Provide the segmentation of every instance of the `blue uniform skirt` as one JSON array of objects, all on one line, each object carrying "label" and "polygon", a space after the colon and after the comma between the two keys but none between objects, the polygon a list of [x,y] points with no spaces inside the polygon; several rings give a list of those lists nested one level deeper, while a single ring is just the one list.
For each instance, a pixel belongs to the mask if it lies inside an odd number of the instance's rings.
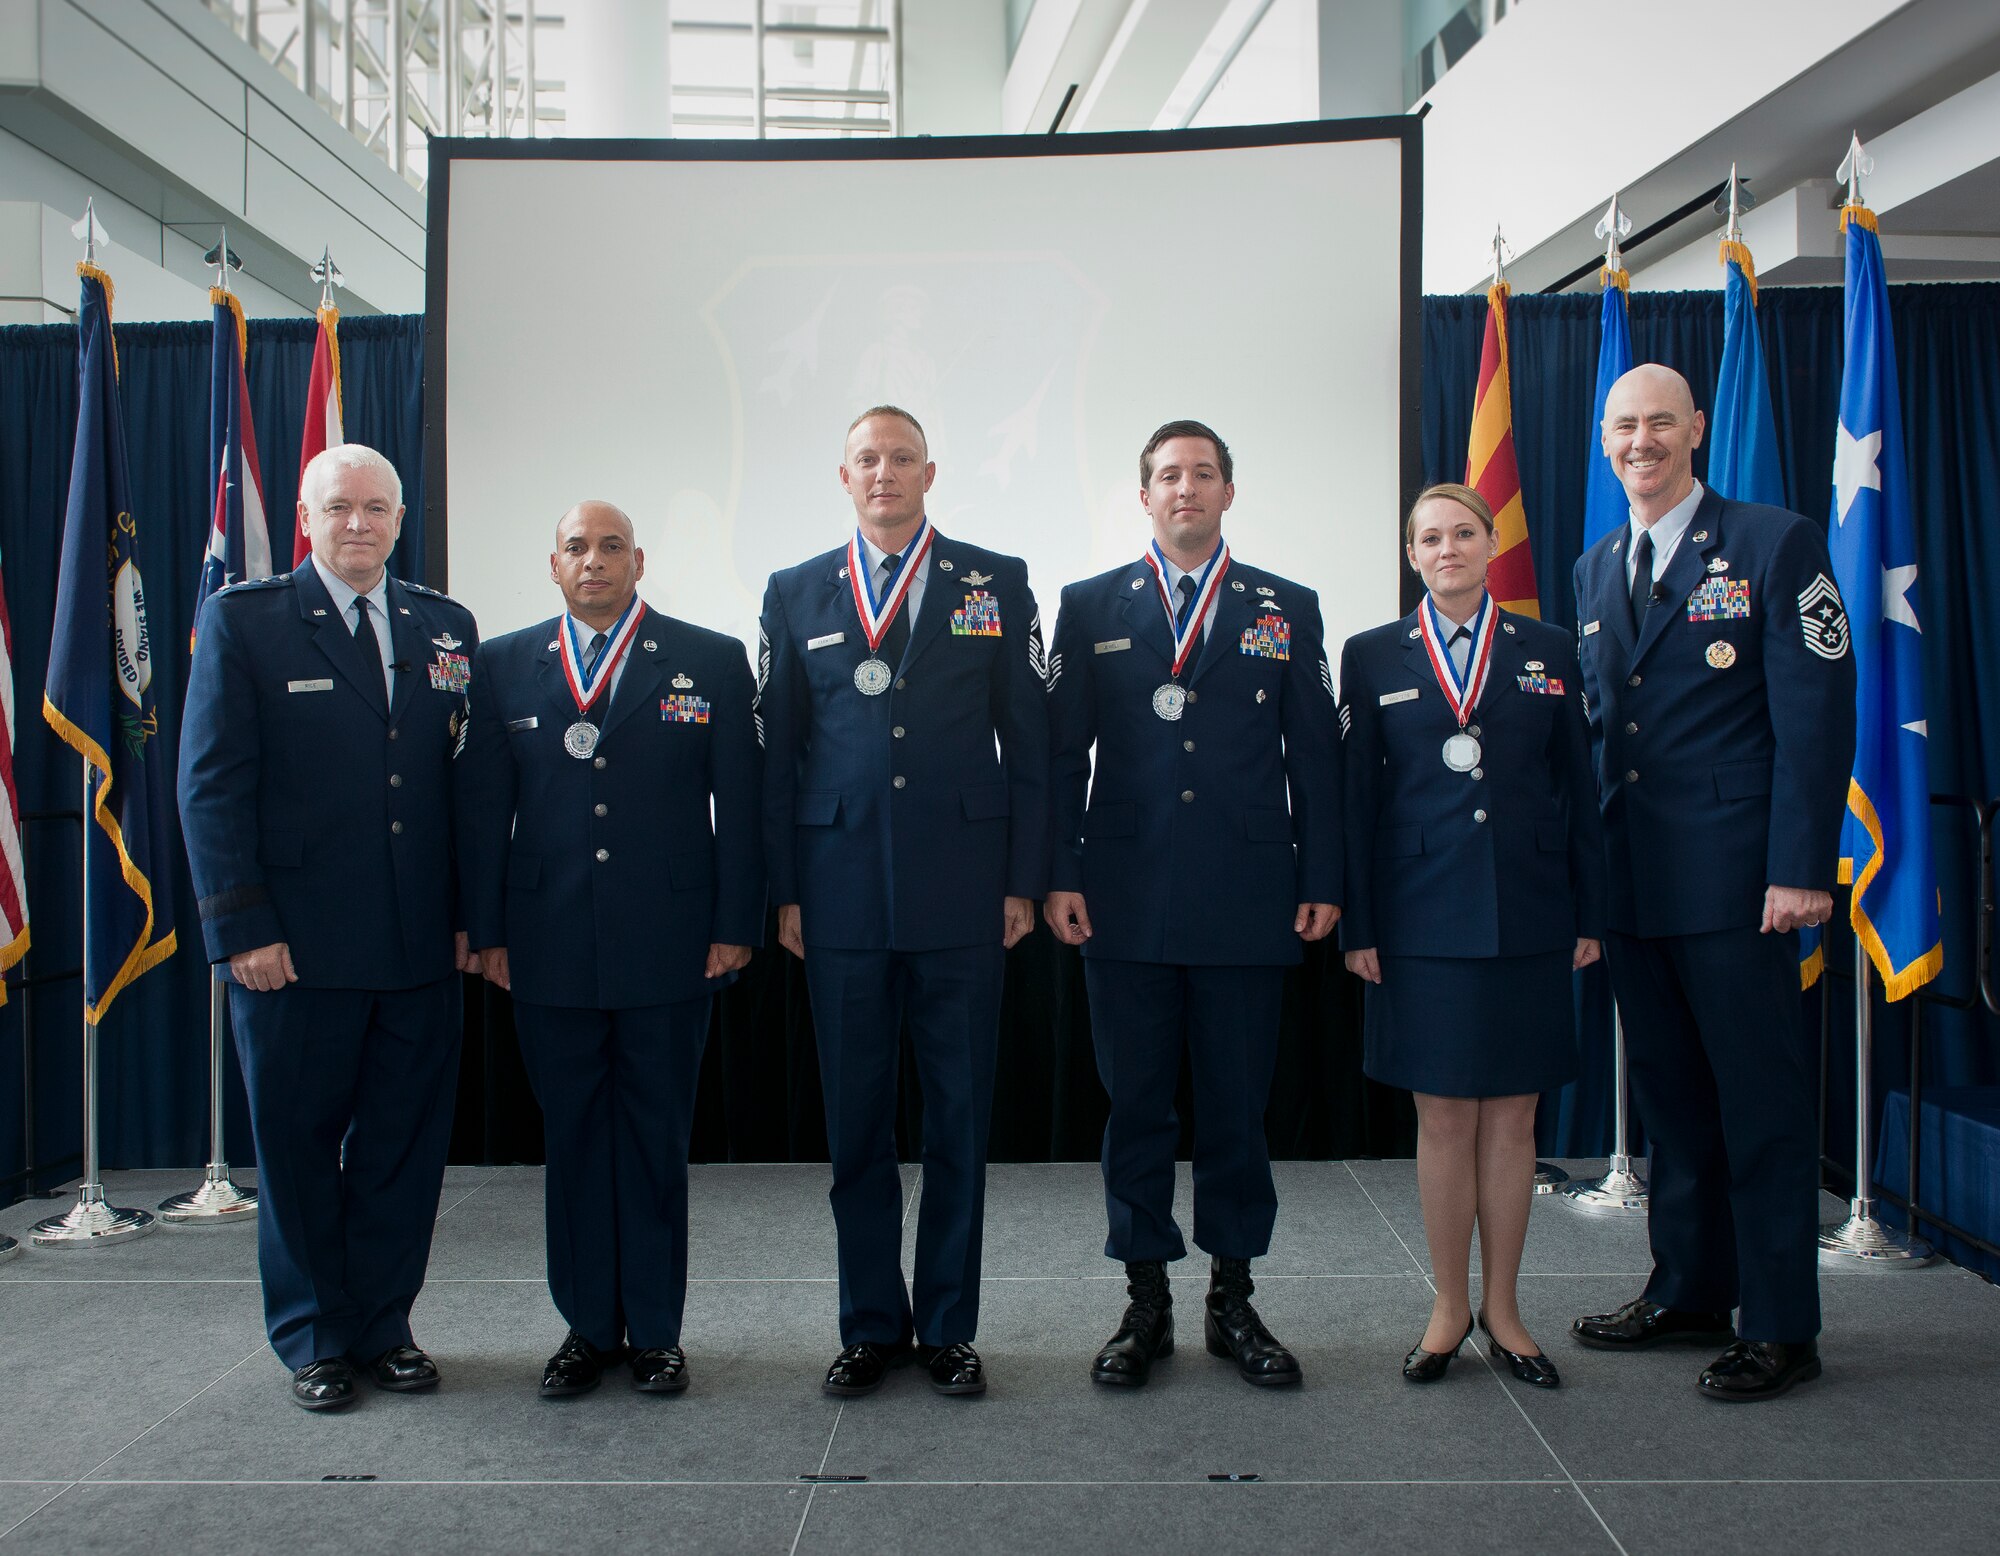
[{"label": "blue uniform skirt", "polygon": [[1574,1081],[1580,1069],[1572,997],[1572,952],[1565,950],[1524,956],[1483,958],[1441,958],[1381,955],[1382,983],[1366,988],[1364,1073],[1380,1083],[1437,1096],[1492,1097],[1540,1093]]}]

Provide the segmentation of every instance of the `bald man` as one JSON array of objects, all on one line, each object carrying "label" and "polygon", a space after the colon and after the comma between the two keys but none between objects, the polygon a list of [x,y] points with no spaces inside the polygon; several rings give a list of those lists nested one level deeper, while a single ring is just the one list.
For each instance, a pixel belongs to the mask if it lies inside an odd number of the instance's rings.
[{"label": "bald man", "polygon": [[753,683],[742,643],[652,610],[637,594],[645,563],[626,514],[607,502],[582,502],[559,520],[548,572],[566,601],[563,615],[483,644],[473,670],[475,694],[467,746],[470,835],[463,844],[467,928],[489,980],[512,993],[522,1056],[545,1117],[547,1254],[550,1291],[570,1330],[540,1379],[544,1399],[589,1393],[612,1362],[627,1360],[634,1389],[675,1394],[689,1383],[681,1333],[687,1266],[687,1154],[697,1080],[714,994],[733,980],[762,936],[764,894]]},{"label": "bald man", "polygon": [[1651,1144],[1650,1238],[1655,1267],[1644,1293],[1611,1313],[1576,1319],[1572,1332],[1585,1346],[1626,1351],[1669,1341],[1727,1345],[1696,1381],[1702,1396],[1727,1403],[1770,1399],[1819,1374],[1817,1056],[1801,1015],[1797,928],[1828,920],[1855,735],[1855,677],[1847,623],[1820,525],[1791,511],[1725,500],[1694,479],[1691,460],[1705,427],[1684,379],[1653,363],[1622,376],[1607,398],[1601,444],[1630,501],[1629,522],[1595,544],[1575,566],[1580,656],[1604,818],[1610,892],[1606,954],[1624,1026],[1634,1098]]}]

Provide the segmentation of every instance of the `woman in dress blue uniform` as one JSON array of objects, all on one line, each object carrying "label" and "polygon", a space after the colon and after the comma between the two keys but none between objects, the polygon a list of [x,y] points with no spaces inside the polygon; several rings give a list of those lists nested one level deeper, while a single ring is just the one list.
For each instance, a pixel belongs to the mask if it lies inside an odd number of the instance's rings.
[{"label": "woman in dress blue uniform", "polygon": [[1374,1080],[1413,1091],[1419,1120],[1418,1179],[1437,1294],[1427,1330],[1402,1370],[1415,1383],[1440,1379],[1475,1323],[1468,1292],[1471,1233],[1478,1224],[1482,1265],[1481,1327],[1521,1381],[1554,1388],[1560,1377],[1522,1325],[1515,1288],[1533,1190],[1537,1095],[1577,1076],[1571,973],[1599,958],[1604,891],[1601,831],[1575,652],[1562,630],[1501,609],[1485,591],[1485,574],[1498,545],[1490,508],[1470,487],[1447,483],[1423,491],[1406,521],[1406,555],[1428,590],[1412,614],[1347,641],[1340,680],[1346,761],[1346,966],[1368,982],[1364,1070]]}]

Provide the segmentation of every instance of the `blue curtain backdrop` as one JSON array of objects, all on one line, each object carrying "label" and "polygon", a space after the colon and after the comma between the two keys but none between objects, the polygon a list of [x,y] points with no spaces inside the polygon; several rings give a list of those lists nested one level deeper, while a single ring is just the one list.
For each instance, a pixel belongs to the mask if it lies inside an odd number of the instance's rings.
[{"label": "blue curtain backdrop", "polygon": [[[1919,524],[1934,794],[1978,800],[2000,791],[2000,284],[1893,286],[1892,309]],[[0,551],[13,627],[19,789],[28,812],[76,811],[80,774],[39,717],[75,408],[75,331],[58,326],[0,328]],[[207,325],[123,325],[118,335],[152,630],[166,684],[167,739],[176,742],[190,612],[205,528]],[[1573,627],[1569,575],[1579,544],[1599,320],[1596,296],[1517,296],[1511,304],[1516,445],[1545,616]],[[204,1158],[207,983],[186,876],[175,881],[183,951],[120,998],[104,1028],[104,1159],[108,1165],[188,1165]],[[995,1156],[1093,1158],[1102,1117],[1076,973],[1035,937],[1016,952],[1007,992],[1011,1053],[995,1115]],[[752,1160],[823,1152],[808,1031],[800,1048],[799,993],[781,971],[726,1006],[706,1070],[697,1155]],[[1288,990],[1287,1031],[1271,1122],[1274,1151],[1295,1156],[1408,1151],[1408,1103],[1360,1082],[1351,988],[1320,958]],[[1759,310],[1790,505],[1821,520],[1827,512],[1842,342],[1839,290],[1766,288]],[[410,515],[394,566],[403,577],[423,577],[420,318],[344,319],[341,334],[348,435],[382,449],[403,472]],[[249,380],[276,553],[286,558],[313,323],[252,321]],[[1486,304],[1477,296],[1425,301],[1423,443],[1427,479],[1461,477]],[[539,1135],[504,1021],[475,1008],[489,1041],[468,1044],[458,1152],[535,1160]],[[50,983],[34,1003],[36,1159],[54,1162],[79,1148],[78,984]],[[1719,368],[1723,306],[1720,293],[1632,295],[1634,356],[1680,368],[1705,409]],[[76,822],[29,824],[32,972],[64,972],[77,962]],[[1609,1002],[1599,974],[1586,983],[1586,1079],[1542,1113],[1543,1150],[1601,1155],[1609,1141]],[[1976,1000],[1973,941],[1977,855],[1969,812],[1938,806],[1938,870],[1948,929],[1944,996]],[[1931,1004],[1924,1011],[1930,1083],[1941,1086],[2000,1082],[2000,1028],[1982,1012]],[[1834,1061],[1828,1090],[1834,1155],[1844,1158],[1850,1111],[1851,944],[1830,945]],[[19,1096],[25,999],[17,992],[0,1024],[0,1180],[24,1162]],[[1908,1008],[1877,1017],[1878,1094],[1903,1083]],[[232,1091],[232,1159],[251,1160],[240,1089]]]}]

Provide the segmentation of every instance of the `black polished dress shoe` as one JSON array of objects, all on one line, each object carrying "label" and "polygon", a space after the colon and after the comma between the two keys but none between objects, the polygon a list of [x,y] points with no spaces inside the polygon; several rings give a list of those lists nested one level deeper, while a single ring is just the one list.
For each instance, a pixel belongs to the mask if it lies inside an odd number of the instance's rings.
[{"label": "black polished dress shoe", "polygon": [[1700,1312],[1670,1309],[1641,1296],[1608,1314],[1579,1317],[1572,1322],[1571,1332],[1576,1341],[1588,1347],[1612,1350],[1635,1350],[1670,1341],[1709,1343],[1727,1342],[1735,1336],[1728,1312]]},{"label": "black polished dress shoe", "polygon": [[971,1395],[984,1393],[987,1387],[981,1359],[972,1344],[961,1342],[939,1347],[918,1346],[918,1354],[927,1370],[933,1391],[943,1395]]},{"label": "black polished dress shoe", "polygon": [[416,1391],[435,1387],[439,1381],[439,1372],[433,1360],[422,1350],[411,1344],[389,1348],[367,1364],[369,1373],[377,1388],[390,1391]]},{"label": "black polished dress shoe", "polygon": [[1797,1384],[1820,1377],[1822,1368],[1815,1340],[1798,1343],[1737,1341],[1698,1376],[1697,1389],[1704,1397],[1725,1402],[1751,1402],[1779,1397]]},{"label": "black polished dress shoe", "polygon": [[346,1358],[325,1358],[295,1370],[290,1387],[294,1402],[308,1410],[331,1410],[352,1404],[356,1396],[354,1371]]},{"label": "black polished dress shoe", "polygon": [[650,1348],[632,1353],[629,1361],[635,1390],[652,1393],[676,1393],[684,1391],[689,1384],[684,1351],[678,1346],[659,1348]]},{"label": "black polished dress shoe", "polygon": [[1557,1368],[1545,1354],[1527,1355],[1514,1352],[1501,1345],[1486,1323],[1482,1312],[1476,1316],[1478,1326],[1489,1338],[1491,1355],[1496,1359],[1504,1359],[1517,1379],[1533,1387],[1551,1389],[1559,1387],[1561,1380]]},{"label": "black polished dress shoe", "polygon": [[1170,1288],[1165,1264],[1154,1260],[1126,1264],[1129,1302],[1117,1331],[1095,1356],[1089,1372],[1093,1382],[1105,1385],[1135,1387],[1147,1382],[1153,1362],[1172,1355],[1174,1343]]},{"label": "black polished dress shoe", "polygon": [[1440,1380],[1445,1376],[1452,1361],[1457,1358],[1462,1347],[1473,1331],[1473,1321],[1468,1319],[1466,1331],[1459,1341],[1448,1352],[1432,1353],[1423,1348],[1420,1341],[1405,1357],[1402,1367],[1402,1374],[1406,1380],[1415,1383],[1432,1383]]},{"label": "black polished dress shoe", "polygon": [[602,1351],[572,1329],[558,1350],[546,1362],[539,1387],[539,1395],[544,1398],[572,1397],[590,1392],[599,1386],[605,1369],[619,1359],[619,1351]]},{"label": "black polished dress shoe", "polygon": [[837,1397],[858,1397],[871,1394],[881,1386],[889,1369],[908,1360],[912,1353],[908,1342],[893,1344],[870,1342],[857,1342],[843,1348],[829,1368],[822,1386],[824,1393]]},{"label": "black polished dress shoe", "polygon": [[1207,1349],[1212,1356],[1234,1360],[1243,1379],[1262,1388],[1301,1384],[1303,1371],[1295,1358],[1267,1329],[1249,1300],[1254,1291],[1249,1259],[1213,1259],[1211,1286],[1205,1300],[1204,1332]]}]

